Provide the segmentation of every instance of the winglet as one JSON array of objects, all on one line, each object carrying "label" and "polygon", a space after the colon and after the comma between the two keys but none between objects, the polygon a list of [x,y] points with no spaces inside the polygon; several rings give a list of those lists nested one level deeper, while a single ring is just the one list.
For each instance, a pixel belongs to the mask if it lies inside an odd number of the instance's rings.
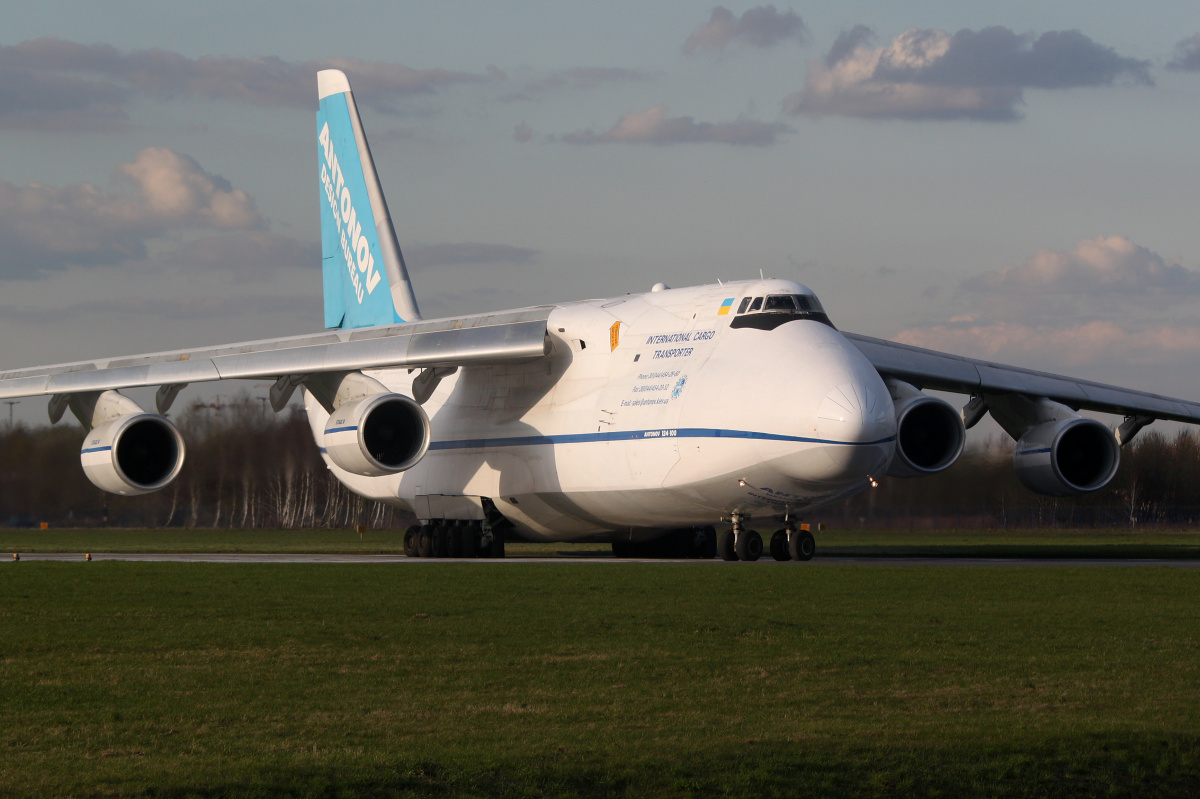
[{"label": "winglet", "polygon": [[325,321],[327,327],[361,327],[422,319],[416,301],[348,79],[339,69],[318,71],[319,104],[317,118]]}]

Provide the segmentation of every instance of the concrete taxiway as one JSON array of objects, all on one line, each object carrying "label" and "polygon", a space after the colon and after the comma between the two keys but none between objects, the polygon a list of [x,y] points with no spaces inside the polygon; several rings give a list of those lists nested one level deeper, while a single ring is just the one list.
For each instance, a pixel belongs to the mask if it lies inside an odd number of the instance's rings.
[{"label": "concrete taxiway", "polygon": [[[436,559],[410,558],[400,554],[242,553],[91,553],[91,561],[211,563],[405,564],[416,565],[432,563],[495,564],[536,564],[559,563],[593,564],[656,563],[726,565],[720,560],[620,559],[608,556],[549,556],[509,557],[501,559]],[[759,559],[756,565],[805,566],[850,565],[907,567],[914,566],[973,567],[1159,567],[1200,569],[1200,559],[1090,559],[928,557],[818,556],[811,561],[779,563],[770,558]],[[85,562],[85,553],[20,553],[20,561]]]}]

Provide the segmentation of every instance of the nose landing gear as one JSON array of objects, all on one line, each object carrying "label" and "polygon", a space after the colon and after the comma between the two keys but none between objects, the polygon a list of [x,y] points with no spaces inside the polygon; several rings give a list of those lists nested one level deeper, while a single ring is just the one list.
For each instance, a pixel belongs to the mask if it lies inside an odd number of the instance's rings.
[{"label": "nose landing gear", "polygon": [[788,552],[793,560],[808,561],[814,556],[816,547],[814,538],[809,530],[804,529],[805,525],[798,531],[793,531],[789,537],[788,548]]},{"label": "nose landing gear", "polygon": [[761,536],[755,531],[745,529],[741,515],[735,513],[731,518],[732,528],[722,532],[718,540],[717,550],[722,559],[728,561],[738,560],[757,561],[763,552],[763,544]]},{"label": "nose landing gear", "polygon": [[789,524],[787,528],[776,531],[772,537],[770,547],[771,554],[777,562],[791,560],[806,561],[811,559],[815,553],[815,540],[811,533],[807,524],[802,524],[798,531],[794,525]]}]

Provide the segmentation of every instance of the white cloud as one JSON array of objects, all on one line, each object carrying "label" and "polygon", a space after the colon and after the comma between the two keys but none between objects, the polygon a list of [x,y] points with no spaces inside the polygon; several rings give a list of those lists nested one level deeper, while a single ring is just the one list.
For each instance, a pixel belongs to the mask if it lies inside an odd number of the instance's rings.
[{"label": "white cloud", "polygon": [[714,7],[708,22],[701,26],[690,35],[683,46],[683,51],[690,56],[699,53],[719,54],[734,42],[758,48],[767,48],[790,39],[800,43],[805,40],[807,29],[801,18],[792,9],[782,14],[772,4],[749,9],[739,17],[735,17],[732,12],[721,6]]},{"label": "white cloud", "polygon": [[1177,42],[1175,49],[1175,57],[1167,65],[1169,69],[1181,71],[1200,71],[1200,34],[1196,34]]},{"label": "white cloud", "polygon": [[48,37],[0,47],[0,127],[51,130],[119,129],[126,124],[128,103],[137,95],[163,99],[191,96],[215,100],[310,108],[316,97],[316,71],[326,68],[340,68],[350,75],[359,103],[387,113],[395,112],[398,99],[409,95],[430,94],[455,84],[504,79],[503,73],[493,68],[481,75],[440,69],[417,70],[399,64],[351,59],[332,59],[293,63],[274,57],[243,58],[220,56],[193,58],[161,49],[122,52],[106,44],[85,45]]},{"label": "white cloud", "polygon": [[1055,362],[1070,365],[1105,362],[1169,362],[1182,355],[1200,356],[1200,327],[1188,326],[1158,325],[1129,329],[1111,321],[1094,321],[1072,326],[1062,327],[1023,324],[1019,322],[969,323],[906,329],[893,336],[893,340],[910,345],[972,357],[1003,362],[1017,362],[1044,359],[1049,353]]},{"label": "white cloud", "polygon": [[1067,294],[1109,294],[1122,295],[1151,293],[1192,294],[1200,292],[1200,271],[1187,269],[1178,263],[1168,262],[1160,255],[1124,236],[1115,235],[1082,241],[1070,251],[1040,250],[1029,260],[1018,266],[1008,265],[966,281],[963,287],[980,292],[1044,295],[1056,293]]},{"label": "white cloud", "polygon": [[867,46],[871,30],[860,26],[840,35],[824,62],[810,62],[802,90],[784,99],[785,112],[817,116],[834,115],[867,118],[1017,120],[1025,88],[1057,89],[1110,85],[1121,79],[1145,85],[1152,84],[1148,63],[1118,55],[1112,48],[1097,43],[1077,31],[1048,32],[1040,36],[1020,35],[998,25],[978,31],[964,30],[952,35],[942,30],[910,30],[895,37],[887,46],[873,49]]},{"label": "white cloud", "polygon": [[146,257],[147,242],[173,231],[202,229],[243,230],[258,228],[266,224],[250,197],[221,177],[207,172],[189,157],[164,148],[148,148],[140,151],[134,161],[120,165],[117,174],[126,191],[107,191],[86,183],[57,188],[33,183],[21,187],[0,180],[0,278],[31,278],[75,264],[112,264]]},{"label": "white cloud", "polygon": [[744,119],[720,123],[696,122],[693,117],[668,117],[668,105],[660,104],[643,111],[625,114],[608,131],[598,134],[589,129],[556,137],[558,141],[570,144],[587,145],[614,143],[634,143],[663,145],[685,143],[716,143],[736,145],[762,146],[774,144],[779,135],[790,129],[781,122],[770,123]]}]

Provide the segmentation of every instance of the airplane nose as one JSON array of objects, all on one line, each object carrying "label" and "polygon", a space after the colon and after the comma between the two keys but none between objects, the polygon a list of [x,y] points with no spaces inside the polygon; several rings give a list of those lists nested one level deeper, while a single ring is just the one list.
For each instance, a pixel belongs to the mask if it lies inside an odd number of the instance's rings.
[{"label": "airplane nose", "polygon": [[852,483],[872,475],[880,476],[891,460],[895,444],[896,425],[894,407],[885,385],[873,370],[870,374],[838,384],[829,391],[819,406],[816,425],[829,466],[829,471],[820,477],[822,482]]}]

